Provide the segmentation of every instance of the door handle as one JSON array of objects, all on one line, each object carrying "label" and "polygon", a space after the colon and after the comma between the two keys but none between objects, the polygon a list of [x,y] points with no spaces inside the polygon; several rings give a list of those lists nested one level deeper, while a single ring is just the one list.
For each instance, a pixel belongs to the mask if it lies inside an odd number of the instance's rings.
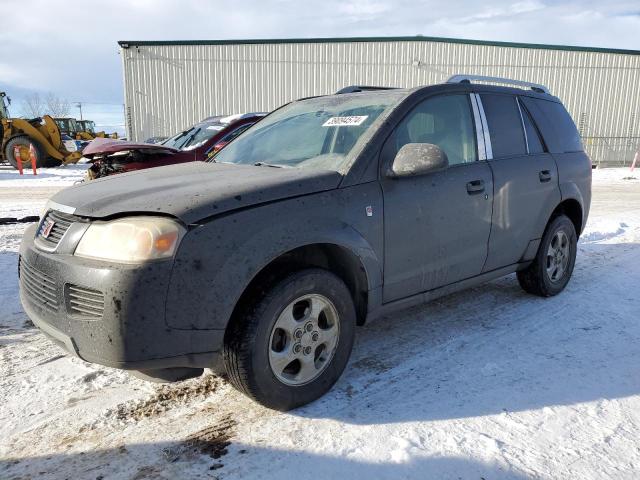
[{"label": "door handle", "polygon": [[478,193],[483,192],[485,188],[484,185],[484,181],[482,180],[475,180],[467,183],[466,186],[467,192],[470,194],[474,194]]},{"label": "door handle", "polygon": [[544,170],[539,172],[539,178],[540,182],[547,182],[551,180],[552,176],[550,171],[548,170]]}]

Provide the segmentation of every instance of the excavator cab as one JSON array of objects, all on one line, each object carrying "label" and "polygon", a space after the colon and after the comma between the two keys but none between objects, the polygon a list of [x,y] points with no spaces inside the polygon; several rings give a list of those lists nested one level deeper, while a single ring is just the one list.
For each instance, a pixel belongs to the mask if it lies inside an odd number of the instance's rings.
[{"label": "excavator cab", "polygon": [[106,136],[104,132],[96,132],[95,122],[91,120],[77,120],[78,130],[75,136],[76,140],[81,140],[90,141],[96,138],[100,137],[104,138]]},{"label": "excavator cab", "polygon": [[77,120],[73,118],[54,118],[54,120],[59,129],[61,134],[65,134],[75,139],[77,133],[81,130],[78,125]]},{"label": "excavator cab", "polygon": [[79,131],[88,133],[95,137],[96,133],[95,126],[95,122],[90,120],[77,120],[76,122],[79,128]]},{"label": "excavator cab", "polygon": [[79,140],[91,140],[95,138],[108,138],[117,139],[118,137],[117,132],[109,134],[104,131],[96,131],[95,121],[90,120],[77,120],[79,131],[75,138]]}]

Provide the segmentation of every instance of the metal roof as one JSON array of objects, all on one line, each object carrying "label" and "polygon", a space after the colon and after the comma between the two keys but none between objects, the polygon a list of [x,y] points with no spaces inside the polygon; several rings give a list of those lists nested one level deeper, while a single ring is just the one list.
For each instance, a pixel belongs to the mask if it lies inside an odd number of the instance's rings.
[{"label": "metal roof", "polygon": [[270,39],[205,40],[124,40],[118,41],[119,47],[126,48],[136,46],[159,45],[163,46],[174,45],[236,45],[259,44],[289,44],[312,43],[352,43],[375,42],[433,42],[503,47],[571,51],[593,52],[632,55],[640,55],[640,50],[617,49],[566,45],[560,45],[494,41],[453,38],[439,37],[418,36],[376,37],[344,37],[310,38]]}]

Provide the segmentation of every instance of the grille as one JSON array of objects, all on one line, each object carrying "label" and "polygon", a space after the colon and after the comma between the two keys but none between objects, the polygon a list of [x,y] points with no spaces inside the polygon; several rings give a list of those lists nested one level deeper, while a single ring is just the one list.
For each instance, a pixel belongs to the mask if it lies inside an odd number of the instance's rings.
[{"label": "grille", "polygon": [[[49,247],[56,248],[69,227],[78,219],[74,216],[51,210],[46,216],[45,218],[41,223],[37,235],[38,239]],[[53,222],[53,226],[49,234],[46,238],[43,235],[43,231],[51,222]]]},{"label": "grille", "polygon": [[19,264],[20,280],[21,286],[27,298],[33,303],[42,307],[51,312],[56,312],[58,308],[58,303],[56,286],[55,282],[52,278],[36,269],[28,264],[20,257]]},{"label": "grille", "polygon": [[85,287],[69,284],[67,287],[67,303],[70,313],[92,318],[102,318],[104,307],[104,296],[102,292]]}]

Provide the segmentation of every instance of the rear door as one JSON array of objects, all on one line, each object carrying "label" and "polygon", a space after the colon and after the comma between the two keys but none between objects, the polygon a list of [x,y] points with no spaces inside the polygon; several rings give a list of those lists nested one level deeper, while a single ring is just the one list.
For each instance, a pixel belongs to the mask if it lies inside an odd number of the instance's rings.
[{"label": "rear door", "polygon": [[[469,94],[450,94],[427,98],[414,107],[396,127],[386,142],[382,152],[382,174],[381,182],[384,198],[384,278],[383,301],[387,302],[403,298],[479,274],[486,260],[491,221],[491,206],[493,191],[491,170],[485,161],[479,161],[475,123]],[[392,179],[384,176],[400,148],[407,143],[430,143],[440,146],[448,156],[449,166],[446,170],[420,176]]]},{"label": "rear door", "polygon": [[514,94],[483,93],[479,96],[489,132],[490,145],[489,164],[493,173],[494,195],[491,236],[489,242],[489,249],[484,271],[489,271],[525,260],[535,254],[549,216],[560,201],[556,163],[545,147],[537,128],[524,105]]}]

